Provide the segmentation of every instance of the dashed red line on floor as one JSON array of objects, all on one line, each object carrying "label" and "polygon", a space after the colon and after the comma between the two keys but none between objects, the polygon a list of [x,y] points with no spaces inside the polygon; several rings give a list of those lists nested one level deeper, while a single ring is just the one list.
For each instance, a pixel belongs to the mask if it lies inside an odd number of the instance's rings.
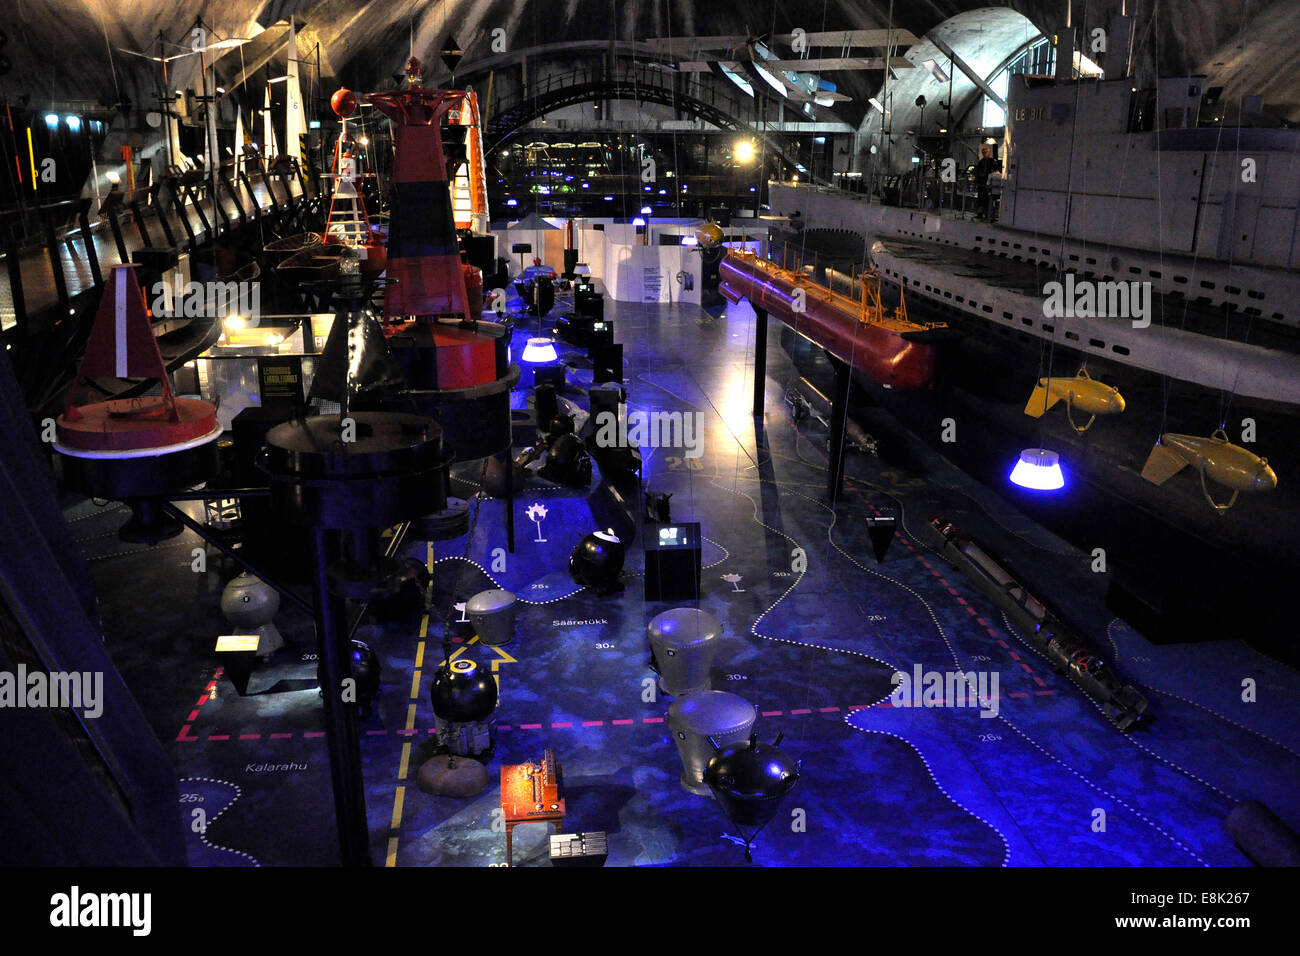
[{"label": "dashed red line on floor", "polygon": [[[515,729],[524,730],[594,728],[610,726],[635,726],[638,722],[636,718],[608,720],[558,721],[546,723],[497,724],[498,733]],[[824,706],[813,708],[797,708],[789,710],[761,710],[760,715],[764,717],[803,716],[814,714],[835,714],[874,708],[888,708],[893,710],[896,706],[891,697],[871,704],[856,704],[843,707],[835,706]],[[178,739],[194,742],[204,739],[208,741],[271,739],[290,739],[297,735],[290,733],[262,734],[215,734],[202,738],[195,736],[186,736]],[[418,729],[401,729],[390,731],[396,735],[409,736],[423,733],[436,734],[436,727],[422,731]],[[664,716],[648,716],[640,718],[641,725],[666,723]],[[387,729],[369,729],[364,732],[367,737],[385,736],[391,732]],[[1027,692],[1010,692],[1002,696],[1013,699],[1020,699],[1032,696]],[[304,738],[317,738],[325,736],[324,732],[302,732]],[[1056,691],[1048,689],[1034,692],[1034,696],[1052,696]],[[988,699],[994,701],[1001,699],[996,695]],[[897,709],[907,709],[908,704]],[[1041,686],[1042,681],[1035,678]]]},{"label": "dashed red line on floor", "polygon": [[[905,538],[899,538],[900,542],[915,555],[925,568],[963,605],[968,604],[943,576],[912,543]],[[872,513],[879,516],[880,512],[857,486],[850,483],[849,488]],[[977,617],[977,621],[987,628],[989,634],[994,637],[1003,649],[1009,649],[1009,646],[988,623],[985,619]],[[1022,663],[1021,665],[1034,679],[1038,680],[1032,669]],[[822,454],[823,458],[829,463],[829,456]],[[967,605],[967,610],[974,614],[974,610]]]},{"label": "dashed red line on floor", "polygon": [[224,667],[219,665],[213,673],[212,677],[205,686],[203,693],[197,701],[178,734],[176,738],[178,742],[191,742],[198,741],[198,737],[189,735],[191,730],[199,715],[199,708],[203,707],[206,702],[214,697],[218,680],[224,674]]}]

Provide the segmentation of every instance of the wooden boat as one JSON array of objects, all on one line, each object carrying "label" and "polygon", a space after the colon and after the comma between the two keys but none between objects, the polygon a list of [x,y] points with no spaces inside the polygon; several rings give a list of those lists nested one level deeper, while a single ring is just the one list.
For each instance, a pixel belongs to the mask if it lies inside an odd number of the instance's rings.
[{"label": "wooden boat", "polygon": [[303,249],[286,258],[276,266],[277,273],[290,281],[297,282],[315,281],[334,278],[339,274],[341,261],[345,248],[340,245],[319,243]]}]

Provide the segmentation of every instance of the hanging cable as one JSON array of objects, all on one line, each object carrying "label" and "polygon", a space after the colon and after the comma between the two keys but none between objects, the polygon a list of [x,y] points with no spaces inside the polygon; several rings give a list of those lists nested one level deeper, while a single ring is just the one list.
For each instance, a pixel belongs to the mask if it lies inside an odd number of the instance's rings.
[{"label": "hanging cable", "polygon": [[[1065,272],[1065,245],[1068,234],[1071,210],[1071,195],[1080,111],[1082,84],[1081,77],[1072,77],[1075,84],[1075,97],[1065,193],[1066,197],[1057,267],[1057,282],[1063,284]],[[1046,437],[1047,412],[1049,405],[1050,389],[1044,389],[1044,413],[1040,421],[1040,435],[1039,444],[1040,450],[1045,443]],[[1058,319],[1052,326],[1047,357],[1047,367],[1048,375],[1052,375]],[[1087,19],[1087,4],[1085,0],[1083,14],[1083,21]]]}]

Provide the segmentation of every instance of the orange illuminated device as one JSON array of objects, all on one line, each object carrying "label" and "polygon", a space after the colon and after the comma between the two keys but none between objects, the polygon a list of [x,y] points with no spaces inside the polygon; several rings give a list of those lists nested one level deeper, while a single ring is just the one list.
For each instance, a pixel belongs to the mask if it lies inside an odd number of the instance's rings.
[{"label": "orange illuminated device", "polygon": [[512,865],[512,843],[513,827],[526,823],[555,823],[557,834],[562,832],[563,819],[566,813],[562,769],[552,750],[546,749],[541,762],[518,765],[503,765],[501,769],[501,804],[506,830],[507,865]]}]

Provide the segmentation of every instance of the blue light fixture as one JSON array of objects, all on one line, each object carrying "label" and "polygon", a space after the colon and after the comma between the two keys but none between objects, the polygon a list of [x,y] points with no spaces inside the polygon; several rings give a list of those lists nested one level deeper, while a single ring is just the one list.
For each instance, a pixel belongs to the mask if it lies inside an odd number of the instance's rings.
[{"label": "blue light fixture", "polygon": [[524,361],[532,363],[542,363],[555,361],[558,356],[552,340],[548,338],[529,338],[521,358]]},{"label": "blue light fixture", "polygon": [[51,129],[57,128],[59,121],[59,115],[54,113],[49,113],[44,115],[44,120],[47,126]]},{"label": "blue light fixture", "polygon": [[611,195],[607,195],[603,197],[604,201],[609,202],[613,201],[615,197]]},{"label": "blue light fixture", "polygon": [[1064,487],[1064,480],[1057,453],[1041,448],[1023,450],[1009,477],[1012,483],[1031,490],[1049,491],[1058,490]]},{"label": "blue light fixture", "polygon": [[63,118],[71,132],[78,132],[81,127],[81,119],[79,116],[71,115],[67,115]]},{"label": "blue light fixture", "polygon": [[643,218],[637,217],[632,220],[632,224],[636,227],[643,227],[647,224]]},{"label": "blue light fixture", "polygon": [[650,206],[643,206],[640,210],[641,215],[652,215],[652,210]]},{"label": "blue light fixture", "polygon": [[506,200],[506,205],[509,207],[514,207],[518,205],[518,201],[514,198],[510,198]]}]

